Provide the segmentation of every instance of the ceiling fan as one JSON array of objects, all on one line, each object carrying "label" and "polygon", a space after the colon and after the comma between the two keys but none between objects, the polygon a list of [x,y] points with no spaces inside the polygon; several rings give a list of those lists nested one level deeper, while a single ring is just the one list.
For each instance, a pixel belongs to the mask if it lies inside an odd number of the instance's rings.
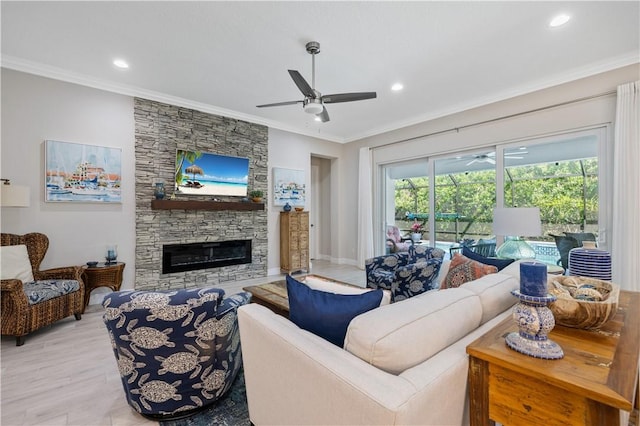
[{"label": "ceiling fan", "polygon": [[315,55],[320,53],[320,44],[314,40],[306,44],[306,51],[312,55],[312,83],[311,87],[298,71],[294,70],[288,70],[292,79],[304,96],[304,100],[294,101],[289,101],[269,104],[257,105],[258,108],[267,107],[290,105],[302,103],[304,111],[311,114],[315,114],[322,122],[326,122],[330,120],[328,113],[324,104],[356,101],[376,98],[376,92],[358,92],[323,95],[315,89]]},{"label": "ceiling fan", "polygon": [[[471,161],[466,164],[468,166],[475,163],[487,163],[494,164],[496,163],[495,158],[495,152],[486,153],[474,155],[474,157]],[[503,157],[506,159],[523,159],[522,154],[528,154],[528,151],[520,150],[520,151],[511,153],[505,152]]]}]

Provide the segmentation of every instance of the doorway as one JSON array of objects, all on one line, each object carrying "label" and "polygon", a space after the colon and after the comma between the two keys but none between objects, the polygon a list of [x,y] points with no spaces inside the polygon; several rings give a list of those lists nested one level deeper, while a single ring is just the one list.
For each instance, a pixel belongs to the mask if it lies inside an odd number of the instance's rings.
[{"label": "doorway", "polygon": [[331,159],[324,158],[311,155],[311,179],[309,203],[309,217],[310,221],[309,238],[309,255],[311,260],[318,259],[331,260],[331,169],[332,163]]}]

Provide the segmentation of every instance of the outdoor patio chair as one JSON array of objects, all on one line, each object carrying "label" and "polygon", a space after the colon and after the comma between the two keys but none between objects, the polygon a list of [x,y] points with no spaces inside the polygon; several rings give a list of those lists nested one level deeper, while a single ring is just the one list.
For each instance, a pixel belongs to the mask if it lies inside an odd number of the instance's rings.
[{"label": "outdoor patio chair", "polygon": [[386,237],[387,235],[386,244],[389,253],[407,252],[414,243],[410,237],[402,237],[400,231],[398,227],[390,224],[387,228]]}]

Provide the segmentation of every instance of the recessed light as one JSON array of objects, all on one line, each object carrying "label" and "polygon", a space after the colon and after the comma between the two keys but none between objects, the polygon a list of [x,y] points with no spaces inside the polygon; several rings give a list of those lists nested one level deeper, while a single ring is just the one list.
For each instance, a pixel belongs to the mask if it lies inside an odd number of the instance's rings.
[{"label": "recessed light", "polygon": [[317,117],[317,115],[314,119],[315,121],[320,122],[321,121],[320,117]]},{"label": "recessed light", "polygon": [[113,64],[117,67],[122,69],[126,69],[130,67],[129,66],[127,62],[121,59],[115,59],[113,62]]},{"label": "recessed light", "polygon": [[557,27],[561,26],[565,24],[571,19],[569,15],[565,14],[561,14],[556,16],[550,21],[549,26],[552,27]]},{"label": "recessed light", "polygon": [[400,83],[396,83],[392,85],[391,90],[394,91],[399,91],[403,89],[403,85]]}]

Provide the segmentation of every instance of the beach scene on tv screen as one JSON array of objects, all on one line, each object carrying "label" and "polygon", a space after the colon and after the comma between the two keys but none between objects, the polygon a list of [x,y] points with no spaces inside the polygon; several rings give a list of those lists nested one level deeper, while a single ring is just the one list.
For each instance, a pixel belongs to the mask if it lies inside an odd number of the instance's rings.
[{"label": "beach scene on tv screen", "polygon": [[176,167],[175,190],[182,194],[194,195],[246,196],[247,192],[249,165],[249,158],[227,156],[204,152],[176,150]]}]

